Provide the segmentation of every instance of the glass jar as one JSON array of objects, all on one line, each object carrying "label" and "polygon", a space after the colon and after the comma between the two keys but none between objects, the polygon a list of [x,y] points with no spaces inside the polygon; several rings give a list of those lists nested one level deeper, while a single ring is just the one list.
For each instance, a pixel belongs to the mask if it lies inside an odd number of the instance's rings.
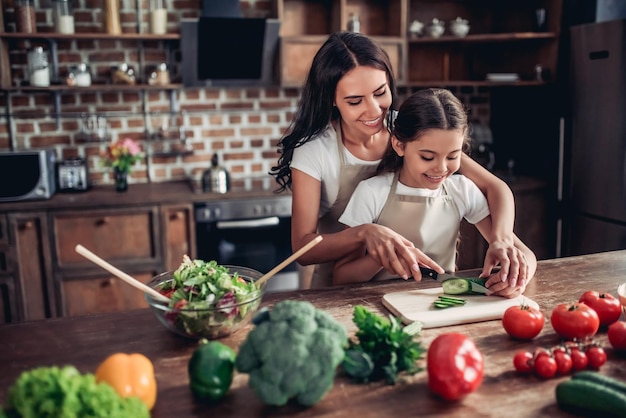
[{"label": "glass jar", "polygon": [[151,33],[156,34],[166,34],[167,30],[167,11],[164,0],[150,0],[150,29]]},{"label": "glass jar", "polygon": [[53,11],[55,30],[56,32],[64,34],[73,34],[75,30],[74,27],[74,19],[73,12],[71,4],[68,0],[53,0]]},{"label": "glass jar", "polygon": [[165,85],[170,84],[170,75],[168,67],[166,63],[161,63],[155,67],[153,71],[150,72],[148,79],[148,84],[151,85],[161,85],[161,86]]},{"label": "glass jar", "polygon": [[41,46],[37,46],[27,53],[27,64],[29,81],[31,86],[42,87],[48,87],[50,84],[50,71],[47,53]]},{"label": "glass jar", "polygon": [[90,86],[92,81],[90,67],[85,63],[78,64],[69,66],[69,71],[67,79],[67,85],[71,86],[86,87]]},{"label": "glass jar", "polygon": [[119,64],[121,65],[111,67],[111,82],[114,84],[120,84],[135,85],[136,81],[135,71],[133,67],[125,63]]},{"label": "glass jar", "polygon": [[16,32],[27,33],[36,33],[36,16],[35,11],[34,4],[33,0],[15,0],[14,3],[15,7],[16,27]]}]

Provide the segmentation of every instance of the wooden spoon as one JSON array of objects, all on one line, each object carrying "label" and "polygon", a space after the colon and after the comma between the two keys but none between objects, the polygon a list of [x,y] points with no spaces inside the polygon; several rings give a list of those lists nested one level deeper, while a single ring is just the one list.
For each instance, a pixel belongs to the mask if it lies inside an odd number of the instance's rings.
[{"label": "wooden spoon", "polygon": [[297,251],[290,256],[256,281],[256,283],[259,287],[268,280],[276,274],[298,258],[303,254],[319,243],[323,238],[321,235],[319,235]]},{"label": "wooden spoon", "polygon": [[169,303],[171,300],[157,291],[110,264],[81,245],[79,244],[75,246],[75,251],[84,257],[103,268],[132,286],[149,294],[156,299],[160,301]]}]

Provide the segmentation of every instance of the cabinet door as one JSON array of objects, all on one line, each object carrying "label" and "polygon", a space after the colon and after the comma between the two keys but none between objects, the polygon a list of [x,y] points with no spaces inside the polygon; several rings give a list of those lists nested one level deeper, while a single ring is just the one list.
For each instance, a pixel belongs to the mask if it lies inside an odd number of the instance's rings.
[{"label": "cabinet door", "polygon": [[166,205],[161,207],[161,222],[163,226],[164,258],[165,270],[175,270],[181,263],[184,255],[188,255],[192,259],[196,257],[195,232],[193,217],[193,205]]},{"label": "cabinet door", "polygon": [[48,241],[48,225],[45,213],[26,213],[24,214],[10,214],[8,219],[12,236],[14,240],[13,247],[14,274],[18,276],[17,292],[20,296],[17,306],[21,308],[23,320],[32,320],[48,318],[56,315],[54,300],[55,291],[52,278],[51,256]]},{"label": "cabinet door", "polygon": [[[68,316],[120,311],[148,307],[143,292],[133,287],[116,277],[100,276],[99,277],[76,280],[66,280],[62,282],[63,307],[64,315]],[[157,271],[132,273],[133,277],[145,283],[149,282]]]},{"label": "cabinet door", "polygon": [[109,262],[121,268],[126,267],[154,266],[160,262],[161,251],[158,215],[158,207],[146,207],[117,209],[113,210],[71,211],[53,214],[52,218],[54,237],[54,245],[57,267],[65,273],[82,271],[101,271],[99,267],[84,258],[75,251],[75,245],[80,244]]},{"label": "cabinet door", "polygon": [[18,313],[18,306],[19,296],[16,291],[14,277],[10,276],[0,276],[0,324],[13,323],[20,320]]}]

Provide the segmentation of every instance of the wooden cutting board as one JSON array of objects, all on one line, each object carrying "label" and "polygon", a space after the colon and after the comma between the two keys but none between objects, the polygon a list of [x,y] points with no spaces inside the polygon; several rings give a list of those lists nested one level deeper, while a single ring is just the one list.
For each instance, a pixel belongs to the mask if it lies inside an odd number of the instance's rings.
[{"label": "wooden cutting board", "polygon": [[423,328],[434,328],[469,323],[501,319],[506,309],[512,306],[524,304],[538,308],[537,302],[522,295],[512,299],[503,298],[498,296],[472,295],[457,296],[463,298],[468,302],[462,306],[443,309],[435,309],[432,305],[439,295],[443,295],[443,288],[434,288],[405,291],[385,294],[382,299],[382,304],[407,325],[417,320],[423,324]]}]

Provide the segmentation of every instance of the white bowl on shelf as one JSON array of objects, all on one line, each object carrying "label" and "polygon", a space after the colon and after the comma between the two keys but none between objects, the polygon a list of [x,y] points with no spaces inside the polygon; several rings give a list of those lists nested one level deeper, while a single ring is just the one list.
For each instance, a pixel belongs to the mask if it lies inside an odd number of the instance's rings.
[{"label": "white bowl on shelf", "polygon": [[459,17],[456,18],[456,19],[450,22],[449,27],[450,31],[454,36],[461,37],[465,37],[469,33],[470,27],[468,21]]},{"label": "white bowl on shelf", "polygon": [[429,25],[425,28],[426,30],[427,35],[434,38],[438,38],[442,36],[443,35],[445,31],[445,27],[443,22],[436,18],[434,18]]}]

